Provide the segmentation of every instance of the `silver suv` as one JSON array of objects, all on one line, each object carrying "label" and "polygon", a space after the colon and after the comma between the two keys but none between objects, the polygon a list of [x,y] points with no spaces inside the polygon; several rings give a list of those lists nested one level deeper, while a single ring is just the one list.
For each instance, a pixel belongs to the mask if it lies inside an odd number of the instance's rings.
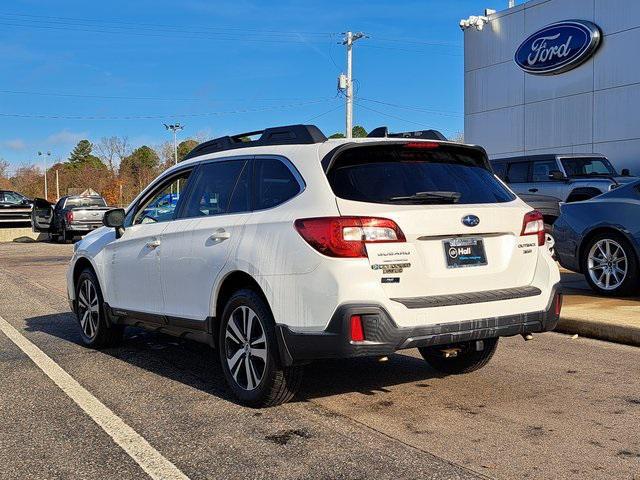
[{"label": "silver suv", "polygon": [[555,197],[564,202],[571,202],[585,200],[609,191],[623,184],[636,180],[638,177],[631,177],[627,169],[623,169],[622,174],[618,173],[605,156],[598,154],[541,154],[497,159],[490,162],[496,174],[507,183],[518,194],[527,194],[531,193]]}]

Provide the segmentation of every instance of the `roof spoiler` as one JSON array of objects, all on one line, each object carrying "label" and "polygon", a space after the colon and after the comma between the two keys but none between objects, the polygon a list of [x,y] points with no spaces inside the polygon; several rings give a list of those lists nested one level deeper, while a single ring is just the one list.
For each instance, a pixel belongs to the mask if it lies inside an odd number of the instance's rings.
[{"label": "roof spoiler", "polygon": [[367,136],[371,138],[400,138],[421,139],[430,140],[447,141],[447,139],[441,132],[432,129],[426,130],[407,132],[389,133],[387,126],[381,126],[371,131]]},{"label": "roof spoiler", "polygon": [[[185,160],[206,154],[235,149],[261,146],[276,145],[309,144],[322,143],[328,139],[315,125],[305,125],[299,124],[293,125],[267,128],[262,130],[237,134],[232,136],[223,136],[203,143],[197,146],[186,155]],[[250,140],[249,137],[260,135],[256,140]]]}]

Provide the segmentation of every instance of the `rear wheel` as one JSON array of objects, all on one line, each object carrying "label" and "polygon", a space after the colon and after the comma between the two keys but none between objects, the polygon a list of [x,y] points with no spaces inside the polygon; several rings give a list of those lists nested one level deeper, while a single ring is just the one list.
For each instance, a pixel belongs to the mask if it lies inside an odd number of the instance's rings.
[{"label": "rear wheel", "polygon": [[227,382],[234,394],[242,404],[252,407],[265,407],[278,405],[289,401],[295,394],[301,382],[302,376],[302,367],[282,367],[279,361],[278,348],[275,332],[275,322],[268,306],[262,297],[252,290],[244,289],[236,292],[228,301],[223,313],[220,326],[218,342],[221,365]]},{"label": "rear wheel", "polygon": [[581,259],[582,267],[585,277],[591,288],[600,294],[610,296],[631,294],[640,288],[640,277],[638,269],[638,259],[633,248],[623,236],[614,232],[605,232],[594,237],[585,248]]},{"label": "rear wheel", "polygon": [[499,338],[490,338],[479,341],[464,342],[445,346],[429,347],[425,347],[419,348],[420,353],[430,366],[443,373],[450,374],[463,374],[472,372],[485,366],[490,360],[496,351]]},{"label": "rear wheel", "polygon": [[102,348],[116,345],[122,338],[124,327],[120,325],[113,325],[108,322],[104,314],[104,304],[102,295],[98,281],[94,272],[90,269],[85,269],[79,276],[76,287],[76,314],[81,330],[81,335],[83,343],[88,346],[94,348]]}]

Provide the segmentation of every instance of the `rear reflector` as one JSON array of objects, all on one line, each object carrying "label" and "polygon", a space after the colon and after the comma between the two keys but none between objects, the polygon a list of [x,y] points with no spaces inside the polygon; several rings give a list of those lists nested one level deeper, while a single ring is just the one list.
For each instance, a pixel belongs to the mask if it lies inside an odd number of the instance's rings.
[{"label": "rear reflector", "polygon": [[522,229],[521,236],[536,235],[538,239],[538,246],[545,246],[545,228],[543,219],[543,215],[537,211],[533,211],[528,213],[524,216]]},{"label": "rear reflector", "polygon": [[296,229],[306,242],[319,252],[330,257],[351,258],[367,257],[366,243],[382,243],[405,242],[406,238],[401,230],[394,221],[382,218],[360,217],[321,217],[317,218],[300,219],[295,221],[294,225]]},{"label": "rear reflector", "polygon": [[555,306],[555,316],[559,316],[561,312],[563,302],[563,298],[562,294],[558,293],[556,293]]},{"label": "rear reflector", "polygon": [[364,341],[364,333],[362,324],[362,320],[360,315],[352,315],[350,319],[350,340],[356,342],[360,342]]}]

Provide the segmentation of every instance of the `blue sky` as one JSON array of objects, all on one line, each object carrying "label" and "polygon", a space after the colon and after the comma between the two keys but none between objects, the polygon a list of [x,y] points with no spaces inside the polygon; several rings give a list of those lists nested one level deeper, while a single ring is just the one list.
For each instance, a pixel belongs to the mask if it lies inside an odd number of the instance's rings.
[{"label": "blue sky", "polygon": [[397,2],[391,0],[302,2],[298,1],[260,2],[253,0],[218,1],[192,0],[173,2],[156,0],[95,2],[18,0],[0,5],[0,158],[10,161],[12,168],[36,160],[38,150],[52,151],[52,160],[63,159],[81,137],[96,141],[105,136],[126,135],[134,146],[145,144],[155,146],[169,138],[162,123],[179,122],[187,126],[182,136],[197,135],[210,137],[256,129],[271,125],[307,122],[315,123],[328,134],[344,130],[343,100],[336,95],[336,79],[345,64],[340,32],[350,29],[371,35],[357,43],[354,52],[354,75],[358,102],[355,107],[355,122],[369,129],[385,124],[395,131],[431,127],[450,135],[463,129],[463,66],[462,33],[457,25],[461,18],[482,12],[488,4],[475,0],[432,0]]}]

